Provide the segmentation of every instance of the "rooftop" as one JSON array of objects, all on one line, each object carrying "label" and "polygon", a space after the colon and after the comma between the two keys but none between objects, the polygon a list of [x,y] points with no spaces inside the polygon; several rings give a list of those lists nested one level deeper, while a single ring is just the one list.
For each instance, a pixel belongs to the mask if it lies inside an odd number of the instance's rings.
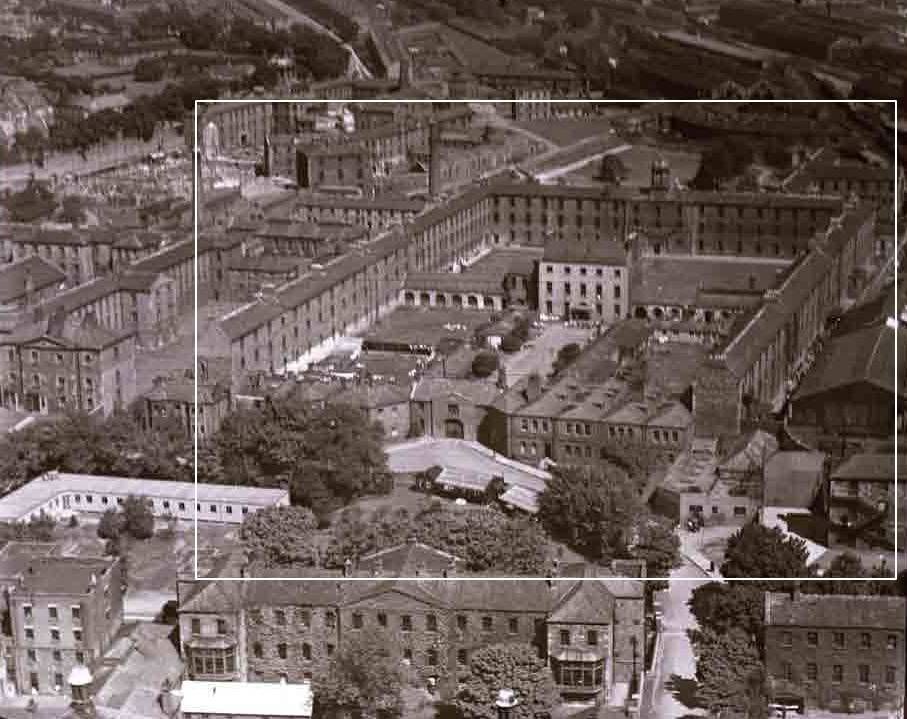
[{"label": "rooftop", "polygon": [[194,503],[197,494],[199,502],[214,501],[240,503],[255,506],[272,506],[287,496],[287,490],[253,487],[247,487],[161,480],[50,472],[36,478],[0,499],[0,521],[19,521],[60,495],[74,493],[90,493],[115,497],[124,497],[130,495],[152,498],[182,499]]},{"label": "rooftop", "polygon": [[793,600],[789,593],[767,592],[765,600],[765,618],[767,626],[887,629],[904,632],[904,619],[907,608],[907,599],[900,597],[860,595],[826,595],[804,594]]},{"label": "rooftop", "polygon": [[[896,456],[892,453],[859,453],[853,455],[832,472],[831,479],[836,480],[853,480],[891,482],[895,480],[896,474]],[[897,458],[897,464],[902,473],[907,464],[907,455],[901,453]]]},{"label": "rooftop", "polygon": [[0,304],[13,302],[22,298],[30,291],[40,290],[54,284],[59,284],[66,280],[66,274],[55,265],[36,255],[31,255],[23,259],[4,265],[0,270]]},{"label": "rooftop", "polygon": [[18,590],[25,594],[90,594],[94,585],[115,563],[116,559],[105,557],[94,558],[51,556],[42,556],[34,559],[27,565],[21,575]]},{"label": "rooftop", "polygon": [[311,684],[223,682],[184,680],[180,688],[182,699],[179,710],[184,714],[237,716],[312,717],[313,697]]},{"label": "rooftop", "polygon": [[543,257],[544,262],[601,264],[615,266],[622,266],[626,264],[626,253],[617,243],[610,241],[569,240],[565,241],[554,240],[546,242]]}]

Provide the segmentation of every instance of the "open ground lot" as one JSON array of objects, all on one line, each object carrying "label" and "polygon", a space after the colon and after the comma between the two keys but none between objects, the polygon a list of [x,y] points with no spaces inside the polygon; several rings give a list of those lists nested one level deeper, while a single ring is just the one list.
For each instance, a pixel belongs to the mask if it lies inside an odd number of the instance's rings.
[{"label": "open ground lot", "polygon": [[537,372],[543,380],[551,370],[559,349],[568,344],[575,343],[582,346],[591,338],[593,331],[587,328],[569,327],[562,322],[546,324],[538,334],[527,342],[520,351],[511,355],[503,355],[507,385],[512,386],[532,374]]},{"label": "open ground lot", "polygon": [[611,119],[605,117],[589,119],[565,119],[533,120],[514,123],[518,126],[543,137],[560,146],[567,146],[596,135],[609,134],[612,127]]},{"label": "open ground lot", "polygon": [[[665,149],[648,145],[633,145],[631,148],[617,155],[629,173],[622,181],[621,185],[635,187],[648,187],[651,182],[651,165],[655,160],[662,159],[667,161],[673,178],[684,185],[688,185],[695,175],[701,162],[699,153]],[[567,179],[586,180],[595,178],[600,170],[600,163],[594,161],[566,175]]]}]

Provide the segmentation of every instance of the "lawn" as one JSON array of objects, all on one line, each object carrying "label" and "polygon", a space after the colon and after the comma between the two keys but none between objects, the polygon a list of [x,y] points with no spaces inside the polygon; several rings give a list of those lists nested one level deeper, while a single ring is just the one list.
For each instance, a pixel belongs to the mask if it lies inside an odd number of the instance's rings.
[{"label": "lawn", "polygon": [[587,119],[556,119],[523,121],[515,124],[529,131],[539,135],[559,146],[568,146],[587,138],[599,135],[607,135],[612,127],[611,120],[605,117]]}]

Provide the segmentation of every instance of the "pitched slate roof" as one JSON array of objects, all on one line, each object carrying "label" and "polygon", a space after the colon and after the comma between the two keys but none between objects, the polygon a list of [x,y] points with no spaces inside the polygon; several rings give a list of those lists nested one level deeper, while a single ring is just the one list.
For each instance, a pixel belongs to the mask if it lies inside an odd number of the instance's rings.
[{"label": "pitched slate roof", "polygon": [[420,574],[440,575],[459,561],[458,557],[420,542],[406,542],[361,557],[356,568],[359,573],[377,572],[391,576],[402,577],[416,576]]},{"label": "pitched slate roof", "polygon": [[860,595],[821,595],[805,594],[794,600],[788,593],[766,592],[765,618],[767,626],[819,627],[885,629],[904,631],[904,621],[907,614],[907,599],[900,597]]},{"label": "pitched slate roof", "polygon": [[866,383],[903,396],[907,393],[907,379],[903,376],[895,378],[895,342],[897,342],[897,352],[902,357],[907,356],[907,334],[902,330],[892,328],[883,323],[836,337],[828,344],[813,367],[807,374],[794,396],[795,400],[818,395],[828,391],[854,384]]},{"label": "pitched slate roof", "polygon": [[33,290],[40,290],[50,285],[62,283],[66,277],[65,273],[57,266],[36,255],[31,255],[21,260],[4,265],[0,270],[0,303],[12,302],[25,296],[27,292],[27,279],[31,279]]},{"label": "pitched slate roof", "polygon": [[[835,480],[870,480],[890,482],[895,480],[895,454],[887,453],[862,453],[854,454],[832,472],[831,478]],[[901,477],[907,465],[907,455],[899,454],[897,461],[898,468]]]},{"label": "pitched slate roof", "polygon": [[792,508],[797,507],[807,508],[812,505],[823,479],[823,471],[826,455],[821,452],[811,452],[785,451],[774,454],[767,462],[764,468],[764,504],[768,506]]},{"label": "pitched slate roof", "polygon": [[600,241],[568,240],[566,241],[549,241],[545,245],[543,261],[547,262],[570,263],[568,262],[599,264],[614,266],[622,266],[626,264],[626,253],[621,246],[612,241]]},{"label": "pitched slate roof", "polygon": [[608,623],[613,615],[614,598],[601,583],[583,581],[575,584],[567,594],[560,598],[550,615],[549,620],[555,622],[592,624],[597,623]]}]

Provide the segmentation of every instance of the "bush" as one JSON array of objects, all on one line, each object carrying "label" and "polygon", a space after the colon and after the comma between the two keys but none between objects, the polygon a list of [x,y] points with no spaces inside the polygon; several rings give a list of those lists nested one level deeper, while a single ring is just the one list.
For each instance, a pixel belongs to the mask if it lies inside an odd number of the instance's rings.
[{"label": "bush", "polygon": [[507,353],[514,353],[520,350],[523,343],[518,336],[516,336],[513,332],[504,336],[501,343],[501,350]]},{"label": "bush", "polygon": [[153,514],[151,501],[146,498],[130,496],[124,501],[122,508],[123,524],[123,530],[135,539],[143,540],[152,537],[154,533],[155,521]]},{"label": "bush", "polygon": [[579,345],[575,343],[570,343],[560,348],[557,354],[554,364],[554,373],[557,374],[561,372],[576,360],[581,353],[581,349]]},{"label": "bush", "polygon": [[109,509],[103,513],[98,526],[97,533],[101,539],[114,540],[118,539],[123,530],[123,518],[115,509]]},{"label": "bush", "polygon": [[495,353],[487,352],[481,352],[474,357],[471,369],[474,376],[478,378],[484,378],[489,376],[495,372],[499,366],[499,358]]}]

